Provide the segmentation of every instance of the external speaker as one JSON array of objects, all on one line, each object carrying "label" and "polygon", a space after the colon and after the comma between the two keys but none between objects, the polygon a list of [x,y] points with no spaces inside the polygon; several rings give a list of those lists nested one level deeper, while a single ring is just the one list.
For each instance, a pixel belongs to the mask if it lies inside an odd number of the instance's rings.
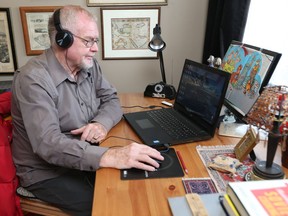
[{"label": "external speaker", "polygon": [[54,24],[57,31],[55,39],[57,45],[62,48],[66,49],[70,47],[73,43],[74,39],[73,34],[69,31],[62,28],[60,21],[60,10],[61,10],[60,8],[55,11],[53,16],[54,20]]},{"label": "external speaker", "polygon": [[174,99],[176,95],[176,91],[173,85],[167,85],[167,84],[163,82],[158,82],[160,83],[150,84],[146,87],[146,88],[144,92],[144,96],[149,97],[166,98],[170,99]]}]

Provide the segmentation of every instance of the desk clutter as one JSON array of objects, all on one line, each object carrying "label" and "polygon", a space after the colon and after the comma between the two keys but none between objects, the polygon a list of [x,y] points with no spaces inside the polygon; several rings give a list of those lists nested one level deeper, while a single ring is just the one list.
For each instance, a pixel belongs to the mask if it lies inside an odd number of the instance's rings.
[{"label": "desk clutter", "polygon": [[225,215],[234,216],[255,216],[262,215],[260,216],[279,215],[288,215],[288,179],[279,179],[277,180],[264,180],[258,181],[232,182],[228,183],[227,189],[225,193],[213,193],[205,194],[189,193],[184,196],[176,197],[169,197],[168,202],[173,216],[191,216],[195,215],[204,216],[221,216]]},{"label": "desk clutter", "polygon": [[[250,172],[254,163],[254,161],[249,158],[241,162],[236,159],[235,150],[235,145],[205,146],[198,145],[196,148],[198,154],[208,171],[210,178],[182,178],[182,182],[185,190],[186,195],[182,197],[172,197],[168,198],[168,202],[173,215],[173,216],[184,215],[190,216],[192,215],[210,216],[220,215],[218,216],[226,215],[226,209],[222,207],[223,205],[223,194],[225,194],[229,182],[241,182],[245,180],[246,173]],[[187,195],[192,195],[197,201],[195,205],[191,205],[191,198],[187,197]]]},{"label": "desk clutter", "polygon": [[185,196],[175,197],[169,197],[168,202],[173,216],[191,216],[195,215],[208,216],[227,215],[231,216],[276,215],[288,215],[288,179],[267,180],[249,181],[246,177],[250,172],[255,162],[248,157],[240,161],[236,158],[235,149],[236,145],[204,146],[198,145],[196,149],[211,178],[182,178],[182,182],[185,190]]},{"label": "desk clutter", "polygon": [[199,215],[203,216],[226,215],[232,216],[265,215],[288,215],[288,179],[267,180],[249,181],[246,177],[251,171],[255,162],[248,157],[240,162],[236,157],[235,152],[235,145],[217,146],[202,146],[198,145],[196,149],[211,178],[182,178],[182,182],[185,190],[185,196],[172,197],[168,197],[169,206],[173,216],[188,216]]},{"label": "desk clutter", "polygon": [[181,215],[185,215],[189,216],[194,215],[209,216],[226,215],[227,210],[225,208],[223,202],[227,187],[230,182],[244,182],[246,173],[250,172],[254,163],[249,157],[241,162],[236,158],[235,151],[235,145],[219,146],[202,146],[198,145],[196,149],[210,176],[210,178],[182,178],[182,182],[185,190],[186,195],[182,197],[172,197],[168,198],[169,205],[172,212],[173,216]]}]

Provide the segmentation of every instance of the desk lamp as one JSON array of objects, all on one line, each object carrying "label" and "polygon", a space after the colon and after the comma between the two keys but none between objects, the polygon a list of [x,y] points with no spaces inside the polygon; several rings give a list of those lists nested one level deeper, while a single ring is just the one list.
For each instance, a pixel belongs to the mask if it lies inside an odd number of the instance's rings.
[{"label": "desk lamp", "polygon": [[287,119],[288,121],[288,86],[271,86],[269,87],[265,87],[263,91],[247,115],[246,120],[248,124],[254,125],[268,132],[268,141],[267,154],[266,161],[257,161],[253,167],[252,171],[252,175],[254,175],[255,179],[281,179],[285,177],[283,172],[282,167],[277,164],[273,163],[274,157],[279,143],[285,141],[284,145],[286,146],[286,138],[288,134]]},{"label": "desk lamp", "polygon": [[162,77],[162,81],[158,83],[154,84],[149,84],[146,88],[144,92],[144,96],[155,97],[173,99],[175,98],[176,94],[175,88],[171,85],[166,84],[166,81],[165,72],[163,59],[162,50],[164,50],[166,46],[166,44],[163,40],[161,36],[161,29],[160,27],[157,23],[155,27],[153,30],[153,37],[149,43],[148,46],[150,50],[158,53],[159,54],[160,64],[161,73]]}]

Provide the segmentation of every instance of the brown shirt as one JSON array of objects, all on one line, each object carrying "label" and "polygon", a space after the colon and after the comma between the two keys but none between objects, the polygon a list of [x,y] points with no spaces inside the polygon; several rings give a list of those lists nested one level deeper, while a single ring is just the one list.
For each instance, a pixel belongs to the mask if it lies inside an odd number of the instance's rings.
[{"label": "brown shirt", "polygon": [[81,70],[76,81],[73,80],[58,61],[51,48],[39,56],[30,60],[27,64],[15,72],[12,90],[12,101],[13,135],[12,152],[17,172],[22,186],[27,186],[40,181],[58,176],[58,175],[71,169],[94,171],[99,168],[99,162],[102,155],[108,148],[92,145],[87,142],[79,140],[79,137],[71,135],[70,131],[81,127],[90,122],[98,122],[104,125],[107,130],[110,130],[113,126],[119,122],[122,116],[122,112],[115,88],[104,78],[96,59],[92,68],[88,70]]}]

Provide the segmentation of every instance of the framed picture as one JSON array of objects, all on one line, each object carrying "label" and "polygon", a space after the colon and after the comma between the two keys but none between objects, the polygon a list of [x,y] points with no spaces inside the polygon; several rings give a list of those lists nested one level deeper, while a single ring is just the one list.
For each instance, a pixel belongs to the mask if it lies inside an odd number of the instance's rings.
[{"label": "framed picture", "polygon": [[245,134],[241,139],[236,145],[234,149],[235,154],[237,159],[242,162],[246,159],[248,155],[253,149],[259,141],[259,130],[256,135],[256,133],[254,129],[250,126]]},{"label": "framed picture", "polygon": [[15,52],[13,36],[10,16],[10,12],[9,8],[0,8],[0,73],[9,73],[14,72],[17,68],[16,56]]},{"label": "framed picture", "polygon": [[237,41],[232,41],[225,55],[219,68],[232,74],[231,76],[225,97],[224,104],[239,120],[243,120],[247,115],[249,111],[252,107],[261,93],[264,87],[268,85],[270,79],[282,55],[283,54],[269,50],[259,47],[254,46]]},{"label": "framed picture", "polygon": [[38,7],[21,7],[19,8],[21,17],[22,24],[25,43],[26,53],[28,55],[37,55],[41,54],[44,50],[50,47],[50,42],[48,34],[48,22],[49,18],[53,13],[55,9],[59,7],[53,6],[42,6],[40,7],[36,6]]},{"label": "framed picture", "polygon": [[87,6],[111,6],[116,5],[114,6],[131,5],[166,5],[168,4],[167,0],[87,0]]},{"label": "framed picture", "polygon": [[104,60],[119,59],[146,59],[157,58],[157,53],[152,51],[148,47],[148,42],[152,39],[153,35],[153,29],[158,22],[159,25],[160,19],[160,7],[155,8],[138,8],[140,9],[132,8],[101,8],[102,34],[103,41],[102,50],[102,57]]}]

